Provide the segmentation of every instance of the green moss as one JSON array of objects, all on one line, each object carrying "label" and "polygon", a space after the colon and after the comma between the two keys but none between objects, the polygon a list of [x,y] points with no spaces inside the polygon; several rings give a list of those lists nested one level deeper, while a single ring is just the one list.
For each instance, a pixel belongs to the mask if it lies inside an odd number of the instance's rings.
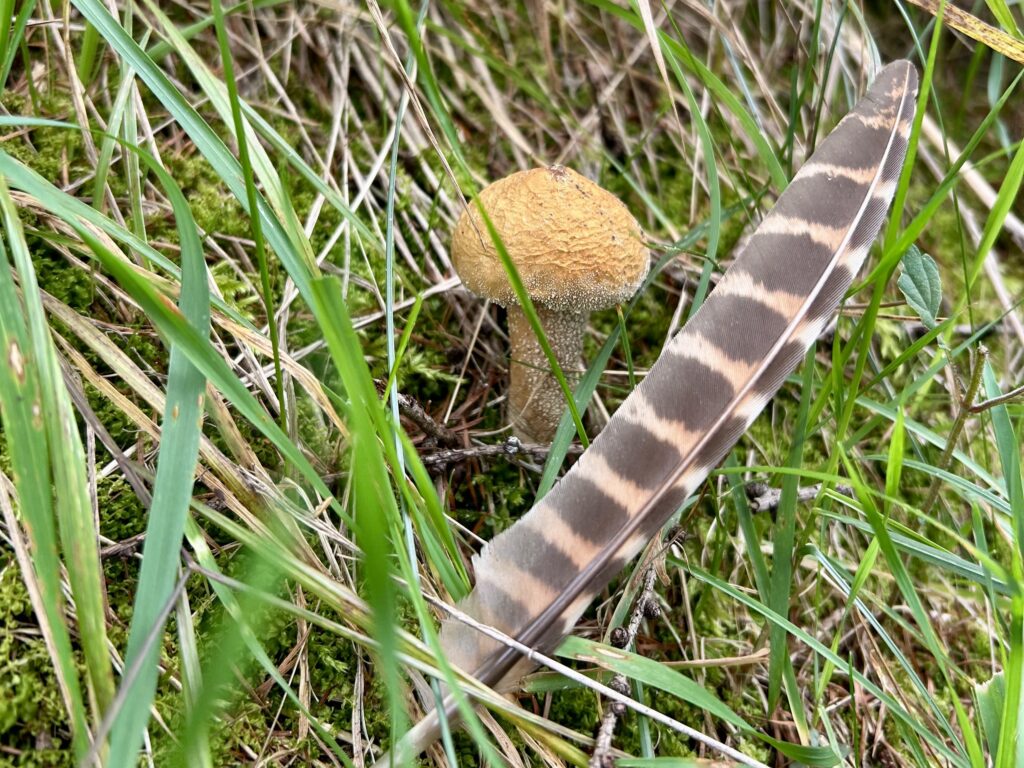
[{"label": "green moss", "polygon": [[[201,231],[219,236],[242,238],[251,238],[251,223],[235,197],[225,189],[223,182],[206,160],[199,155],[186,158],[175,158],[170,171],[188,200],[195,222]],[[147,218],[147,229],[152,239],[177,243],[178,239],[174,222],[164,210]]]},{"label": "green moss", "polygon": [[100,476],[97,480],[97,505],[102,510],[101,521],[101,534],[115,541],[122,541],[143,532],[145,528],[145,515],[146,511],[134,490],[121,475]]},{"label": "green moss", "polygon": [[550,717],[554,722],[565,723],[573,723],[572,727],[584,733],[591,734],[595,733],[599,723],[601,714],[600,703],[597,696],[591,690],[580,687],[572,687],[552,694],[550,704]]},{"label": "green moss", "polygon": [[238,274],[232,265],[224,261],[219,261],[209,266],[210,274],[215,282],[222,298],[226,305],[230,307],[241,317],[255,324],[262,315],[262,298],[256,291],[256,285],[251,279],[257,276],[249,276],[245,279]]},{"label": "green moss", "polygon": [[52,250],[45,241],[29,236],[26,240],[33,258],[33,263],[38,283],[46,288],[47,292],[76,311],[83,312],[92,306],[95,297],[94,280],[90,273],[72,265],[61,255]]},{"label": "green moss", "polygon": [[[532,482],[528,483],[522,470],[513,463],[500,459],[487,461],[486,471],[477,471],[465,466],[457,467],[450,486],[452,496],[448,505],[454,517],[487,539],[506,529],[532,506],[536,491]],[[482,514],[481,509],[486,507],[484,500],[490,498],[494,501],[493,513]]]},{"label": "green moss", "polygon": [[[89,383],[84,383],[83,387],[91,408],[112,438],[123,450],[139,439],[138,429],[124,411],[104,396]],[[119,389],[124,389],[122,384]],[[115,386],[120,383],[116,381]]]},{"label": "green moss", "polygon": [[327,426],[321,409],[308,397],[302,396],[297,399],[299,437],[310,453],[328,466],[336,467],[341,459],[338,455],[337,436],[333,426]]},{"label": "green moss", "polygon": [[[55,182],[63,178],[78,178],[88,172],[83,151],[83,141],[81,133],[73,128],[34,127],[26,136],[4,142],[4,151],[34,170],[45,179]],[[38,112],[24,97],[6,91],[2,97],[3,105],[14,114],[24,114],[33,113],[32,116],[74,122],[74,109],[69,99],[59,94],[51,93],[41,99]]]},{"label": "green moss", "polygon": [[51,658],[39,630],[29,598],[12,555],[0,552],[0,692],[0,742],[6,747],[0,754],[0,765],[21,768],[55,768],[74,765],[70,744],[69,724]]}]

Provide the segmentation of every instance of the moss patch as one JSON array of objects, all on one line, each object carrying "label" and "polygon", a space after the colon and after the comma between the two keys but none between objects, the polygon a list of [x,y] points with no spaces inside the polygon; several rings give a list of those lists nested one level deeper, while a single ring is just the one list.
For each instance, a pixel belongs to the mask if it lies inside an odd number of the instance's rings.
[{"label": "moss patch", "polygon": [[0,743],[5,747],[0,753],[0,766],[15,768],[57,768],[74,765],[70,744],[69,723],[50,656],[39,630],[29,598],[11,552],[0,552],[0,692]]}]

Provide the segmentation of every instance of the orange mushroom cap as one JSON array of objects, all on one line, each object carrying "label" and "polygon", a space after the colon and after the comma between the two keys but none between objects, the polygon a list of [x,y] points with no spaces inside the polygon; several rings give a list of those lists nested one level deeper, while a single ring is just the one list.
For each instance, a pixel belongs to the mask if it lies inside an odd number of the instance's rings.
[{"label": "orange mushroom cap", "polygon": [[[622,202],[601,187],[571,169],[556,165],[515,173],[486,187],[478,196],[519,273],[532,300],[557,311],[587,312],[610,307],[631,297],[648,273],[649,257],[640,226]],[[464,211],[455,228],[451,248],[452,261],[466,287],[505,306],[518,303],[495,247],[475,202]]]}]

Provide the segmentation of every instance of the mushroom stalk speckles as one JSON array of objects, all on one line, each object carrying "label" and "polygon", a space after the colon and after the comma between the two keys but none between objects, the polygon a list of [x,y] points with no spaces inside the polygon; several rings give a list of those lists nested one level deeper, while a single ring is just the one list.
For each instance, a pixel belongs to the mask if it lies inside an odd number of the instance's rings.
[{"label": "mushroom stalk speckles", "polygon": [[[854,111],[844,119],[805,164],[713,292],[573,468],[524,518],[490,542],[475,560],[476,588],[460,605],[466,613],[535,649],[549,651],[567,634],[594,597],[658,531],[730,449],[802,359],[848,289],[882,223],[905,157],[918,78],[910,62],[901,61],[884,68]],[[489,685],[510,685],[525,666],[518,653],[458,622],[445,622],[441,642],[450,661]]]},{"label": "mushroom stalk speckles", "polygon": [[522,310],[476,204],[483,205],[538,312],[539,319],[560,367],[568,374],[579,368],[583,332],[590,311],[607,308],[630,298],[647,274],[649,259],[638,223],[619,200],[590,180],[561,165],[516,173],[488,186],[460,217],[453,236],[451,250],[453,265],[469,289],[508,308],[511,349],[509,408],[514,434],[529,442],[550,442],[565,406],[564,396]]},{"label": "mushroom stalk speckles", "polygon": [[[550,370],[550,364],[521,308],[517,305],[508,307],[508,321],[511,344],[510,353],[509,418],[515,435],[521,438],[538,442],[550,442],[552,435],[552,425],[557,425],[565,408],[564,393]],[[561,368],[571,387],[575,387],[581,362],[583,336],[587,323],[587,314],[580,312],[557,312],[537,304],[536,309],[542,327]]]}]

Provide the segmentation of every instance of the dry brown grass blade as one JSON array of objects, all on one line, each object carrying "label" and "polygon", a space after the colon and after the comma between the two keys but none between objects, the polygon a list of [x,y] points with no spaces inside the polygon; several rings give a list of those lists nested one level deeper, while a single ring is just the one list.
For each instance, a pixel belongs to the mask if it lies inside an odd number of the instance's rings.
[{"label": "dry brown grass blade", "polygon": [[[1020,341],[1024,344],[1024,324],[1014,296],[1004,280],[999,252],[993,247],[985,256],[984,268],[1009,325]],[[990,210],[996,201],[996,192],[970,161],[966,161],[959,172],[966,184],[976,195],[986,210]],[[959,156],[962,152],[957,145],[943,135],[934,120],[926,115],[922,125],[922,136],[940,152],[946,151],[952,156]],[[975,246],[981,241],[982,228],[973,210],[960,206],[964,224]],[[1024,242],[1024,223],[1011,211],[1007,216],[1004,226],[1018,245]],[[920,156],[939,182],[944,176],[944,170],[936,155],[924,148]]]},{"label": "dry brown grass blade", "polygon": [[432,129],[428,118],[419,98],[415,84],[412,80],[402,64],[402,60],[394,46],[390,34],[390,28],[384,17],[376,0],[369,0],[368,7],[384,43],[388,62],[392,65],[403,82],[409,94],[409,103],[413,108],[413,112],[435,151],[447,177],[462,199],[462,207],[467,207],[468,203],[463,196],[456,177],[439,142]]},{"label": "dry brown grass blade", "polygon": [[[281,354],[281,368],[297,381],[320,408],[341,435],[347,436],[348,431],[347,427],[330,402],[325,393],[322,385],[315,375],[289,355]],[[271,346],[268,338],[234,322],[225,317],[217,316],[215,321],[237,341],[244,341],[260,354],[267,356],[272,354]]]},{"label": "dry brown grass blade", "polygon": [[[203,484],[216,494],[220,504],[231,511],[256,531],[264,530],[263,524],[251,511],[252,501],[247,498],[252,495],[251,486],[239,468],[231,463],[205,436],[201,442],[201,450],[204,463],[210,467],[210,471],[199,470]],[[105,377],[99,374],[78,351],[58,335],[57,340],[63,353],[77,372],[106,399],[120,410],[142,434],[146,435],[155,445],[160,441],[160,427]],[[241,491],[245,494],[241,500],[236,494]],[[154,408],[158,412],[162,409]]]},{"label": "dry brown grass blade", "polygon": [[941,12],[944,23],[952,28],[985,45],[997,52],[1024,65],[1024,43],[983,21],[977,17],[949,2],[941,3],[936,0],[910,0],[911,3],[938,17]]}]

